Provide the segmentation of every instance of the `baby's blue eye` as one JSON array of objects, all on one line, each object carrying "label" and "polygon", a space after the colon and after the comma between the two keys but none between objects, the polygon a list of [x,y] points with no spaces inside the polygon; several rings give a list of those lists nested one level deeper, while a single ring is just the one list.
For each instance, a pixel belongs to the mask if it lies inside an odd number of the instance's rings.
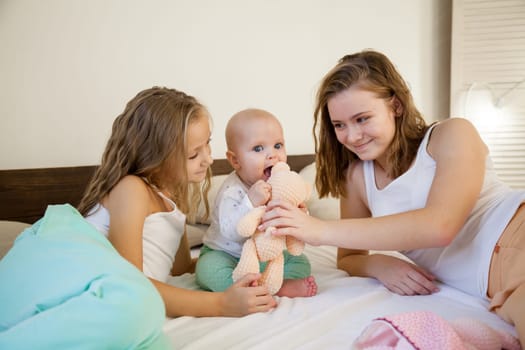
[{"label": "baby's blue eye", "polygon": [[274,148],[276,149],[280,149],[284,146],[283,145],[282,143],[279,143],[275,144]]},{"label": "baby's blue eye", "polygon": [[263,151],[264,147],[263,149],[263,146],[259,145],[257,146],[256,146],[252,149],[256,152],[259,152]]}]

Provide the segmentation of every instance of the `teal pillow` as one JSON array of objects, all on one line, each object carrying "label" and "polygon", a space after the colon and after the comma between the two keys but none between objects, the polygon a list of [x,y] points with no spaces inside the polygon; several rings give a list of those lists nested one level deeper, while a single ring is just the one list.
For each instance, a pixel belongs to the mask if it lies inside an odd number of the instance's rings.
[{"label": "teal pillow", "polygon": [[161,330],[165,317],[164,304],[157,290],[141,271],[120,256],[108,240],[80,215],[77,210],[68,204],[49,206],[43,218],[20,234],[11,249],[0,262],[0,300],[2,311],[0,315],[0,349],[36,348],[40,349],[85,348],[103,349],[108,348],[128,349],[143,348],[168,348]]}]

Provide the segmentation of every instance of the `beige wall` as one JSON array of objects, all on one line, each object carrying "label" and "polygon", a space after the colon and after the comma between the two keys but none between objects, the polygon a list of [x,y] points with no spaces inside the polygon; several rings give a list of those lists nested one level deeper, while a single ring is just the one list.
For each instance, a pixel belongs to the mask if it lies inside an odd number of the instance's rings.
[{"label": "beige wall", "polygon": [[375,48],[390,56],[409,82],[417,103],[429,121],[446,117],[448,100],[450,1],[432,0],[377,0],[361,1],[339,0],[286,0],[282,1],[228,0],[152,0],[148,1],[128,0],[1,0],[0,5],[0,40],[2,53],[0,57],[0,169],[98,164],[114,118],[122,111],[126,102],[140,90],[156,85],[178,88],[198,97],[211,111],[215,123],[212,144],[214,158],[224,158],[225,146],[223,135],[225,123],[231,114],[245,107],[267,108],[281,119],[285,130],[289,155],[313,152],[311,132],[314,97],[317,85],[324,74],[342,55],[366,48]]}]

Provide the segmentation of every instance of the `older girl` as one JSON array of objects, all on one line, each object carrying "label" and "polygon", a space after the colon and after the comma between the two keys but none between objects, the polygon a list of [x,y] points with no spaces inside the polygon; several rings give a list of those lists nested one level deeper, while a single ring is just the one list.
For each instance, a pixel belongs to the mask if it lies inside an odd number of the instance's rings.
[{"label": "older girl", "polygon": [[[409,88],[387,56],[373,51],[364,51],[343,57],[325,77],[318,92],[314,128],[317,158],[317,187],[321,196],[331,194],[340,198],[342,220],[327,222],[316,219],[282,203],[274,203],[264,219],[263,229],[268,226],[279,226],[277,234],[289,234],[313,244],[326,244],[338,246],[338,267],[355,276],[368,276],[376,278],[392,291],[403,295],[428,294],[437,291],[436,279],[470,294],[490,300],[490,308],[507,321],[515,324],[521,343],[525,344],[525,227],[525,190],[512,190],[497,178],[486,146],[471,123],[462,118],[453,118],[428,126],[415,106]],[[371,250],[399,250],[417,264],[391,256],[367,253]]]}]

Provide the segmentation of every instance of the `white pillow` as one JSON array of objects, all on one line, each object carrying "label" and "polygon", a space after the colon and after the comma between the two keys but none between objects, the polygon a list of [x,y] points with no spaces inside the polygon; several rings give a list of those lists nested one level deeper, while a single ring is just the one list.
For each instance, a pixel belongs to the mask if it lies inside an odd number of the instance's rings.
[{"label": "white pillow", "polygon": [[312,185],[312,192],[311,196],[306,204],[311,215],[325,220],[335,220],[340,218],[340,214],[339,199],[332,197],[325,197],[320,199],[317,191],[315,187],[316,165],[315,167],[315,162],[308,165],[302,169],[299,173],[304,179]]}]

